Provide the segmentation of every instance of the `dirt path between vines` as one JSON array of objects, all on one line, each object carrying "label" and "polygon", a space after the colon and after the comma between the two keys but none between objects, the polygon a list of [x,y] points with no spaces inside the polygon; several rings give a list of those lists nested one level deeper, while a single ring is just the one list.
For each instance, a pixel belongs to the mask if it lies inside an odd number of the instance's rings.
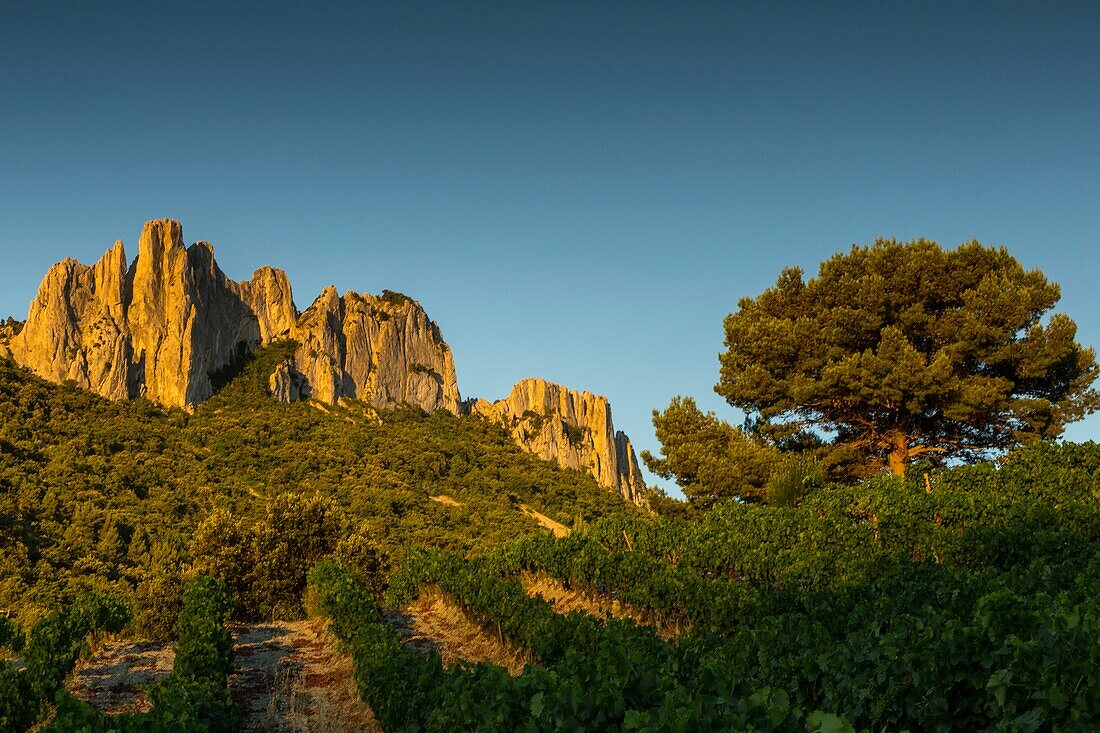
[{"label": "dirt path between vines", "polygon": [[150,708],[150,702],[141,688],[168,676],[172,669],[174,661],[174,652],[171,645],[158,642],[145,642],[120,639],[112,639],[103,644],[91,659],[79,661],[73,674],[66,686],[70,693],[106,713],[145,712]]},{"label": "dirt path between vines", "polygon": [[339,733],[355,731],[382,731],[366,704],[361,700],[355,683],[353,663],[349,656],[336,651],[336,642],[322,620],[233,626],[235,641],[234,651],[237,672],[230,680],[230,690],[245,718],[244,730],[253,733]]},{"label": "dirt path between vines", "polygon": [[[322,620],[232,625],[236,672],[230,679],[230,690],[244,717],[244,730],[250,733],[341,733],[382,731],[368,707],[362,702],[355,684],[353,664],[349,656],[336,651],[336,642]],[[79,663],[68,685],[70,692],[105,712],[146,711],[150,704],[141,687],[166,677],[172,670],[174,655],[170,644],[119,640],[106,642],[91,659]]]},{"label": "dirt path between vines", "polygon": [[640,625],[653,627],[660,636],[667,640],[680,636],[685,632],[687,628],[678,625],[661,623],[650,614],[637,609],[613,597],[587,593],[573,589],[567,589],[560,580],[538,575],[524,574],[520,579],[523,586],[529,596],[537,596],[551,603],[556,612],[562,614],[578,611],[598,617],[610,616],[620,619],[631,619]]},{"label": "dirt path between vines", "polygon": [[450,666],[460,661],[475,662],[486,662],[506,668],[513,677],[521,674],[526,664],[531,663],[529,651],[514,647],[499,636],[486,631],[436,588],[424,588],[414,603],[399,612],[391,611],[386,614],[386,621],[394,626],[407,644],[421,651],[432,650],[439,654],[444,664]]}]

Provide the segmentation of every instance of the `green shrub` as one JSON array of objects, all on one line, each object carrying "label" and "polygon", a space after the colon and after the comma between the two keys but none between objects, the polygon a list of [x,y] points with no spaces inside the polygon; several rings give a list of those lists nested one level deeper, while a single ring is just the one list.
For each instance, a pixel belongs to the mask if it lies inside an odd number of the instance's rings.
[{"label": "green shrub", "polygon": [[240,604],[241,617],[249,619],[298,618],[302,615],[301,601],[306,585],[306,574],[314,563],[333,553],[346,533],[333,502],[318,495],[308,497],[295,494],[282,494],[269,503],[264,518],[254,521],[237,518],[227,511],[219,510],[206,519],[196,531],[192,547],[196,572],[216,577],[231,587]]},{"label": "green shrub", "polygon": [[179,568],[158,567],[153,568],[138,584],[135,590],[133,602],[134,614],[133,624],[135,632],[152,640],[163,641],[176,638],[178,634],[177,621],[183,605],[184,576]]},{"label": "green shrub", "polygon": [[27,730],[35,720],[38,710],[38,702],[32,698],[32,694],[29,688],[27,675],[19,673],[8,661],[0,660],[0,730],[15,732]]},{"label": "green shrub", "polygon": [[25,637],[22,629],[18,623],[11,619],[6,617],[0,617],[0,649],[7,649],[13,652],[17,653],[21,651],[25,641]]},{"label": "green shrub", "polygon": [[386,589],[389,575],[393,567],[392,553],[377,536],[364,527],[341,540],[337,545],[335,552],[335,558],[354,573],[357,580],[366,590],[376,596],[381,596]]},{"label": "green shrub", "polygon": [[578,446],[582,444],[588,432],[587,428],[583,426],[575,426],[567,423],[563,423],[565,435],[571,446]]},{"label": "green shrub", "polygon": [[408,296],[400,292],[384,289],[379,297],[380,300],[388,304],[396,306],[400,306],[413,300]]},{"label": "green shrub", "polygon": [[779,507],[794,507],[799,505],[806,494],[815,489],[822,487],[825,483],[825,472],[812,458],[801,456],[790,456],[785,458],[769,478],[765,487],[767,504]]},{"label": "green shrub", "polygon": [[184,604],[178,620],[179,638],[175,651],[175,660],[172,676],[174,680],[208,681],[225,688],[227,678],[233,671],[232,636],[224,623],[232,616],[235,604],[228,587],[220,581],[206,576],[200,576],[189,583],[184,593]]},{"label": "green shrub", "polygon": [[89,593],[78,597],[70,608],[51,614],[34,625],[27,636],[23,657],[29,689],[33,697],[40,702],[50,701],[82,653],[88,650],[86,636],[97,631],[119,633],[129,620],[129,610],[116,598],[105,594]]},{"label": "green shrub", "polygon": [[[41,716],[47,705],[61,689],[61,685],[81,654],[87,651],[89,635],[102,632],[115,633],[120,632],[129,620],[128,610],[115,596],[99,593],[85,593],[75,599],[70,606],[47,615],[31,627],[22,650],[23,667],[18,670],[9,662],[0,660],[0,731],[19,733],[27,729]],[[13,632],[7,626],[9,638]]]}]

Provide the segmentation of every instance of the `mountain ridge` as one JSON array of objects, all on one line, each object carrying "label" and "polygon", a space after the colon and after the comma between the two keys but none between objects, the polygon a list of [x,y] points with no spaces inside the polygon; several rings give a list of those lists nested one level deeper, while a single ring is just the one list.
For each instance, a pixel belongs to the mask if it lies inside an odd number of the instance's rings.
[{"label": "mountain ridge", "polygon": [[[521,380],[503,401],[462,400],[450,346],[417,300],[385,289],[380,296],[326,287],[305,311],[298,311],[286,272],[270,265],[257,268],[250,280],[232,281],[218,266],[211,243],[201,241],[185,247],[181,222],[170,218],[146,221],[139,238],[137,256],[128,264],[124,242],[119,240],[92,266],[67,258],[50,267],[43,279],[23,324],[10,321],[0,328],[0,353],[50,382],[68,382],[112,400],[145,397],[159,404],[192,412],[215,393],[215,377],[258,349],[279,341],[294,341],[298,347],[271,373],[267,388],[274,399],[285,402],[309,399],[332,406],[344,400],[360,400],[376,408],[416,407],[431,413],[441,409],[456,415],[477,414],[506,426],[517,444],[540,457],[591,474],[599,484],[635,504],[644,504],[645,486],[630,439],[613,428],[609,402],[603,397],[532,378]],[[547,431],[536,430],[526,413],[537,403],[540,428],[546,419]]]}]

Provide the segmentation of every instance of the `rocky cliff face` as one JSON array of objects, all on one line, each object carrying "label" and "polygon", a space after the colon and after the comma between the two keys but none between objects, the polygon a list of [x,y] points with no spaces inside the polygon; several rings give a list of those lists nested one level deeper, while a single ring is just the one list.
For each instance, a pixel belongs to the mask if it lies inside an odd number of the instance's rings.
[{"label": "rocky cliff face", "polygon": [[285,272],[271,267],[258,268],[250,281],[233,282],[218,268],[211,245],[203,241],[185,248],[180,223],[167,218],[148,222],[140,235],[137,258],[128,267],[123,242],[118,242],[92,267],[68,258],[48,270],[20,333],[13,327],[0,334],[0,356],[9,356],[49,381],[70,381],[113,400],[143,395],[161,404],[192,409],[212,394],[211,376],[261,345],[292,337],[302,345],[292,361],[282,364],[270,380],[275,398],[290,402],[307,397],[335,404],[342,397],[361,399],[381,408],[408,403],[430,410],[445,409],[457,413],[460,401],[452,356],[437,327],[415,301],[396,294],[339,296],[327,288],[307,312],[299,316]]},{"label": "rocky cliff face", "polygon": [[291,285],[284,271],[271,267],[262,267],[254,272],[251,280],[238,283],[229,283],[237,297],[256,315],[261,342],[266,344],[277,340],[290,338],[299,314],[294,303]]},{"label": "rocky cliff face", "polygon": [[606,398],[587,392],[578,392],[543,380],[530,378],[516,384],[507,398],[493,403],[478,399],[470,405],[471,412],[501,424],[509,430],[518,444],[542,458],[555,461],[564,467],[585,471],[591,474],[599,484],[617,492],[632,503],[643,504],[645,486],[633,447],[625,434],[614,430],[609,402]]},{"label": "rocky cliff face", "polygon": [[51,267],[42,282],[22,331],[10,340],[11,357],[47,380],[58,382],[70,379],[109,398],[128,397],[129,369],[131,353],[128,327],[123,316],[122,296],[126,278],[125,255],[120,241],[93,266],[87,266],[69,258]]},{"label": "rocky cliff face", "polygon": [[436,324],[429,319],[419,303],[403,295],[386,291],[380,296],[348,292],[342,297],[329,286],[299,319],[291,335],[300,344],[294,359],[296,369],[306,380],[305,396],[333,404],[343,397],[363,400],[377,407],[392,407],[404,404],[416,405],[430,412],[442,409],[458,414],[460,398],[452,355]]},{"label": "rocky cliff face", "polygon": [[308,387],[305,378],[297,369],[293,359],[287,359],[279,364],[269,379],[269,390],[272,396],[278,401],[286,403],[299,401],[306,398]]},{"label": "rocky cliff face", "polygon": [[[118,241],[93,267],[68,259],[52,267],[44,278],[22,331],[9,340],[12,359],[52,382],[70,380],[112,400],[144,395],[161,404],[192,409],[212,394],[210,376],[247,352],[275,338],[279,329],[285,332],[297,316],[284,272],[262,269],[250,283],[236,283],[228,279],[215,263],[212,247],[203,241],[185,248],[179,222],[165,219],[149,221],[140,235],[137,258],[128,268],[123,243]],[[254,304],[272,291],[282,297],[269,297],[259,310]]]},{"label": "rocky cliff face", "polygon": [[[157,220],[146,224],[141,236],[138,256],[132,267],[126,317],[132,337],[134,390],[161,404],[193,408],[212,394],[211,375],[263,344],[258,316],[240,294],[242,289],[258,289],[261,285],[250,283],[244,287],[229,280],[215,263],[212,246],[204,241],[184,248],[179,221]],[[284,311],[276,318],[291,319],[296,315],[292,300],[282,304]]]}]

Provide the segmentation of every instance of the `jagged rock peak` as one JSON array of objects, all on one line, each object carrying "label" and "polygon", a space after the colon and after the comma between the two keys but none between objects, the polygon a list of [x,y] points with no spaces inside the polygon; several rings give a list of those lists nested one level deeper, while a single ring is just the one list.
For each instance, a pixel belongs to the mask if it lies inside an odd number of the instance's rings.
[{"label": "jagged rock peak", "polygon": [[46,379],[57,382],[72,380],[107,397],[120,398],[128,395],[129,331],[125,320],[126,262],[124,249],[120,241],[93,267],[68,258],[52,266],[47,272],[29,309],[27,320],[21,332],[10,340],[11,357]]},{"label": "jagged rock peak", "polygon": [[292,331],[292,338],[299,343],[293,366],[304,378],[303,396],[333,404],[342,398],[359,399],[381,408],[410,404],[429,411],[443,409],[457,414],[461,402],[452,355],[438,328],[418,302],[399,293],[384,290],[381,296],[349,291],[342,296],[330,285],[301,316]]},{"label": "jagged rock peak", "polygon": [[258,271],[250,283],[234,283],[217,266],[212,246],[204,241],[185,248],[181,223],[170,218],[147,221],[140,234],[137,257],[127,269],[125,249],[120,240],[91,268],[68,258],[52,267],[43,280],[22,331],[10,339],[10,351],[14,360],[51,381],[71,380],[112,400],[143,395],[162,404],[191,409],[212,394],[210,375],[232,363],[244,353],[289,332],[298,315],[285,274],[268,268]]},{"label": "jagged rock peak", "polygon": [[492,403],[485,400],[475,400],[470,406],[471,412],[503,425],[519,445],[544,459],[555,461],[564,467],[587,471],[603,486],[617,492],[630,502],[641,505],[645,502],[645,486],[632,445],[624,433],[615,431],[609,402],[606,398],[586,391],[580,392],[541,379],[527,378],[517,383],[505,399]]},{"label": "jagged rock peak", "polygon": [[238,296],[246,303],[257,316],[261,340],[266,343],[290,337],[299,315],[293,300],[291,285],[285,271],[271,267],[262,267],[255,271],[251,280],[235,284]]},{"label": "jagged rock peak", "polygon": [[385,290],[381,296],[349,292],[342,296],[328,287],[306,313],[299,315],[287,275],[273,267],[257,268],[250,281],[233,282],[220,270],[209,242],[184,246],[182,225],[173,219],[154,219],[143,226],[135,260],[127,267],[125,248],[120,241],[92,267],[68,258],[52,267],[44,279],[20,334],[11,329],[0,335],[0,352],[54,382],[69,380],[114,400],[142,395],[162,404],[192,409],[212,394],[211,376],[259,346],[281,339],[294,338],[302,345],[292,361],[280,366],[269,385],[277,398],[290,401],[307,397],[333,403],[342,398],[360,399],[380,408],[412,404],[430,411],[444,409],[457,413],[460,401],[452,356],[438,329],[415,300]]},{"label": "jagged rock peak", "polygon": [[12,339],[20,332],[25,324],[25,322],[15,321],[13,317],[9,317],[5,320],[0,322],[0,359],[12,359],[11,343]]}]

